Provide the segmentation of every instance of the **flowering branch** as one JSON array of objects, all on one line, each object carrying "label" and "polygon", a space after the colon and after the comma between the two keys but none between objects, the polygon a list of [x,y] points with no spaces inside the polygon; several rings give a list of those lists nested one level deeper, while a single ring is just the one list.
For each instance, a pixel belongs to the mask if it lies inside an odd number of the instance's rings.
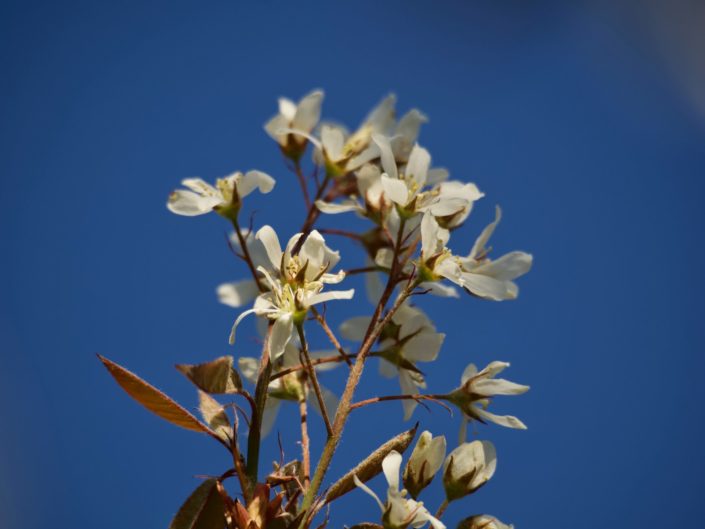
[{"label": "flowering branch", "polygon": [[[275,179],[260,171],[235,172],[211,184],[199,178],[187,178],[167,199],[168,210],[185,217],[215,213],[231,222],[240,251],[233,250],[246,264],[249,277],[217,286],[218,299],[226,306],[241,310],[231,328],[229,343],[236,344],[236,332],[244,317],[251,314],[268,324],[259,358],[243,355],[238,341],[237,360],[230,355],[200,364],[176,366],[198,389],[200,419],[153,386],[113,362],[99,357],[122,388],[147,409],[180,428],[205,434],[228,449],[233,466],[218,478],[208,478],[191,494],[173,520],[170,528],[235,529],[309,529],[318,513],[356,487],[370,495],[381,509],[381,524],[366,522],[354,524],[360,529],[446,528],[441,518],[450,503],[475,492],[489,481],[496,469],[496,450],[490,441],[465,442],[463,434],[458,446],[446,456],[446,438],[423,430],[403,470],[402,454],[412,443],[419,424],[387,441],[320,493],[351,412],[379,402],[399,401],[408,421],[418,405],[434,402],[451,412],[450,404],[462,413],[461,433],[469,420],[523,430],[526,426],[517,417],[490,412],[496,397],[523,394],[529,387],[497,377],[510,363],[495,360],[481,370],[471,363],[464,369],[459,386],[444,393],[426,393],[427,379],[418,364],[436,360],[446,337],[415,302],[427,294],[458,298],[461,291],[480,299],[498,301],[515,299],[519,293],[515,280],[531,268],[532,256],[518,250],[491,260],[489,242],[502,216],[497,206],[494,220],[481,232],[467,254],[455,254],[449,247],[450,234],[466,220],[475,202],[484,196],[475,184],[449,180],[448,170],[432,166],[430,153],[418,144],[419,129],[428,119],[415,108],[396,119],[394,95],[384,98],[353,132],[320,118],[324,92],[315,89],[297,102],[280,97],[278,112],[264,125],[299,182],[306,210],[301,229],[282,246],[274,229],[268,225],[242,232],[238,219],[251,192],[270,193]],[[300,423],[301,458],[285,463],[285,450],[280,436],[280,460],[265,477],[258,472],[263,439],[274,426],[279,408],[287,402],[296,404]],[[334,287],[351,275],[363,275],[374,308],[371,314],[348,319],[334,332],[325,309],[319,311],[316,305],[353,299],[355,290]],[[352,401],[370,357],[379,360],[381,375],[398,379],[401,393]],[[322,234],[348,237],[364,250],[365,266],[336,272],[341,254],[327,246]],[[354,212],[371,226],[359,233],[340,228],[313,229],[321,215]],[[321,414],[328,434],[313,471],[308,411],[312,407]],[[433,515],[418,498],[440,472],[445,498]],[[346,362],[347,381],[340,397],[323,386],[321,373]],[[315,319],[337,354],[310,349],[305,326]],[[463,529],[505,529],[509,527],[490,515],[475,515],[461,521]],[[301,160],[312,149],[315,193],[311,193]],[[366,483],[382,472],[387,481],[386,497],[380,498]],[[250,403],[250,416],[233,402],[219,403],[218,395],[241,395]],[[222,481],[237,475],[243,498],[231,498]],[[239,447],[239,412],[248,428],[246,456]],[[244,388],[243,382],[255,385],[253,395]],[[359,344],[344,347],[341,339]]]}]

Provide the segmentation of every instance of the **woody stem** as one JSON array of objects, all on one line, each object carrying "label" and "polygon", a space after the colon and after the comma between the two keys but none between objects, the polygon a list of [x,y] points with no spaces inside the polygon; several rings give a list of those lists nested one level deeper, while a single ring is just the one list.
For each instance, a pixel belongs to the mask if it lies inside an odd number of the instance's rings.
[{"label": "woody stem", "polygon": [[302,348],[303,357],[307,372],[315,393],[325,424],[328,437],[332,435],[332,429],[325,404],[315,370],[311,361],[308,349],[308,345],[304,334],[303,325],[296,325]]}]

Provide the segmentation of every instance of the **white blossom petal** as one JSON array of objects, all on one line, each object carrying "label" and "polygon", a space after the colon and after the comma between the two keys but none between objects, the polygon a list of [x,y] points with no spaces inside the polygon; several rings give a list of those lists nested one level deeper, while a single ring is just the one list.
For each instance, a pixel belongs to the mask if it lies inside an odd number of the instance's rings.
[{"label": "white blossom petal", "polygon": [[310,306],[332,300],[340,300],[351,299],[354,294],[354,289],[343,291],[328,291],[310,296],[307,300],[308,305]]},{"label": "white blossom petal", "polygon": [[272,177],[265,173],[257,170],[250,170],[241,177],[237,184],[237,190],[238,194],[241,198],[247,196],[256,188],[262,193],[265,194],[269,193],[274,187],[276,182]]},{"label": "white blossom petal", "polygon": [[340,325],[339,329],[341,336],[345,339],[353,341],[363,341],[371,319],[369,316],[359,316],[348,319]]},{"label": "white blossom petal", "polygon": [[395,450],[392,450],[383,460],[382,465],[384,474],[390,489],[397,491],[399,490],[399,476],[402,459],[401,454]]},{"label": "white blossom petal", "polygon": [[281,265],[283,252],[282,252],[280,243],[276,233],[271,226],[265,224],[256,234],[256,239],[262,243],[271,264],[274,269],[279,270]]},{"label": "white blossom petal", "polygon": [[381,182],[385,195],[391,200],[399,205],[403,206],[407,205],[409,192],[405,182],[396,178],[391,177],[386,174],[381,174]]},{"label": "white blossom petal", "polygon": [[357,487],[361,489],[375,499],[381,510],[384,512],[385,508],[384,504],[381,501],[374,491],[373,491],[361,481],[358,479],[357,475],[353,475],[353,480]]},{"label": "white blossom petal", "polygon": [[431,158],[429,152],[424,148],[416,144],[415,144],[412,150],[407,164],[405,170],[405,177],[410,178],[418,185],[419,189],[423,187],[426,182],[428,170],[430,165]]},{"label": "white blossom petal", "polygon": [[218,286],[216,290],[219,302],[228,306],[238,308],[252,301],[259,294],[259,290],[257,284],[254,280],[249,279],[239,281],[224,283]]},{"label": "white blossom petal", "polygon": [[526,425],[516,417],[507,415],[503,416],[493,414],[476,405],[473,409],[482,419],[502,426],[514,429],[520,429],[524,430],[527,429]]},{"label": "white blossom petal", "polygon": [[517,395],[522,394],[529,390],[530,386],[518,384],[504,379],[481,379],[476,381],[472,385],[473,393],[484,396],[505,395]]},{"label": "white blossom petal", "polygon": [[175,190],[169,196],[167,206],[170,211],[176,214],[184,216],[197,216],[211,212],[215,206],[219,205],[222,201],[222,197],[214,196],[205,196],[186,190]]},{"label": "white blossom petal", "polygon": [[293,315],[290,313],[282,313],[276,320],[272,328],[269,343],[269,352],[272,359],[275,359],[284,353],[286,345],[289,343],[293,329]]},{"label": "white blossom petal", "polygon": [[333,203],[325,202],[321,200],[317,200],[315,203],[316,207],[322,212],[328,214],[335,214],[348,212],[362,210],[361,206],[356,201],[352,200],[346,200],[342,202],[338,203]]},{"label": "white blossom petal", "polygon": [[398,180],[398,174],[397,167],[393,152],[388,138],[379,134],[373,134],[372,138],[374,142],[379,148],[381,160],[381,164],[384,172],[391,178]]},{"label": "white blossom petal", "polygon": [[303,98],[299,103],[291,123],[293,128],[309,132],[314,128],[320,119],[321,107],[324,95],[323,91],[319,90],[314,90]]}]

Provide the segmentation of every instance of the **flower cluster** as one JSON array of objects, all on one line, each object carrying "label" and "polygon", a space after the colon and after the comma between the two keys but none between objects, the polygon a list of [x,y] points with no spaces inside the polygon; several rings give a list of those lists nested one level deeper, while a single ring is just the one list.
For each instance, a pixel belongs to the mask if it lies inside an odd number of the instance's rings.
[{"label": "flower cluster", "polygon": [[[467,422],[492,423],[514,429],[527,428],[518,418],[488,411],[495,396],[524,394],[530,387],[496,377],[510,364],[494,360],[480,371],[471,363],[463,372],[459,388],[449,387],[424,371],[442,356],[452,362],[465,351],[445,354],[449,342],[422,306],[424,294],[459,298],[462,292],[483,300],[500,301],[518,298],[517,279],[531,269],[532,255],[517,250],[493,259],[489,242],[501,219],[501,209],[470,246],[459,231],[484,195],[475,183],[450,179],[449,170],[432,165],[431,153],[418,142],[426,116],[414,108],[396,119],[396,96],[388,95],[352,130],[322,118],[323,91],[316,89],[297,102],[281,97],[277,113],[264,126],[297,179],[308,212],[283,247],[272,225],[241,228],[251,192],[271,193],[276,181],[263,171],[234,172],[211,185],[199,178],[187,178],[167,199],[167,209],[181,216],[198,216],[214,211],[231,225],[230,248],[242,260],[244,277],[218,285],[216,292],[220,303],[235,310],[228,340],[238,354],[199,364],[176,366],[198,388],[200,418],[116,363],[100,358],[126,392],[154,413],[178,426],[210,435],[228,450],[232,468],[200,485],[178,513],[170,527],[306,529],[325,526],[313,522],[319,512],[358,486],[373,497],[381,509],[380,524],[364,522],[359,527],[446,529],[442,518],[448,505],[476,491],[494,476],[497,460],[495,445],[486,440],[466,441]],[[416,426],[385,442],[331,485],[324,481],[352,411],[387,401],[401,401],[404,421],[412,418],[418,406],[454,406],[462,413],[460,444],[448,453],[445,436],[423,431],[402,470],[403,452],[413,443]],[[294,448],[301,456],[284,463],[293,450],[280,444],[281,457],[271,473],[260,474],[261,439],[275,428],[278,409],[286,401],[296,403],[301,435]],[[331,324],[328,302],[354,299],[355,289],[347,287],[356,274],[365,274],[367,296],[373,307],[369,313]],[[373,357],[382,376],[399,380],[400,393],[354,401],[356,388],[363,382],[363,367]],[[256,316],[262,347],[257,356],[246,353],[251,341],[237,339],[240,324],[248,314]],[[340,253],[323,238],[329,235],[354,239],[362,252],[357,264],[347,257],[342,269]],[[347,364],[345,389],[337,395],[318,380],[340,364]],[[511,527],[486,514],[463,518],[461,529],[504,529]],[[446,500],[434,511],[429,510],[419,496],[435,481],[441,481]],[[327,433],[320,443],[310,443],[308,407],[316,409]],[[384,501],[365,483],[383,473],[388,485]],[[354,213],[366,227],[360,231],[345,230],[340,215]],[[241,493],[233,500],[222,483],[227,479],[238,478]],[[309,342],[319,338],[309,329],[319,327],[327,343],[312,352]],[[315,463],[311,447],[323,445]],[[244,399],[245,407],[233,400],[223,403],[221,398]],[[250,226],[260,220],[248,214]],[[239,442],[246,432],[246,447]]]}]

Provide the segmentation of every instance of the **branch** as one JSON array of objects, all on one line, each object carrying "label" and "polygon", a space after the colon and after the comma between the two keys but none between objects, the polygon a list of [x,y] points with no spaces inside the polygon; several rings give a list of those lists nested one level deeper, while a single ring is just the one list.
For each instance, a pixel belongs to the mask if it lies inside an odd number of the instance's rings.
[{"label": "branch", "polygon": [[266,339],[262,351],[259,373],[256,385],[254,399],[256,407],[252,419],[248,439],[247,471],[251,488],[257,483],[262,420],[272,368],[272,364],[270,361],[269,349],[273,323],[270,322]]},{"label": "branch", "polygon": [[403,395],[396,395],[375,397],[354,403],[349,406],[351,410],[363,407],[375,403],[400,400],[414,400],[418,402],[425,400],[431,401],[443,407],[452,415],[452,409],[441,401],[447,398],[445,395],[435,395],[413,394],[405,394]]},{"label": "branch", "polygon": [[248,248],[244,237],[242,234],[237,218],[233,218],[232,223],[242,251],[242,256],[245,261],[256,284],[261,293],[266,291],[261,282]]},{"label": "branch", "polygon": [[299,406],[301,429],[302,462],[303,468],[304,488],[308,488],[310,481],[310,442],[308,434],[307,421],[307,406],[305,397],[299,401]]},{"label": "branch", "polygon": [[[301,364],[283,369],[271,375],[270,382],[277,379],[297,371],[308,369],[305,364]],[[311,360],[311,364],[314,366],[325,363],[340,362],[344,360],[339,354],[332,356],[324,357]],[[355,353],[346,355],[347,359],[352,359],[356,357]]]},{"label": "branch", "polygon": [[328,325],[326,321],[324,316],[320,314],[314,306],[312,306],[311,310],[315,318],[319,323],[323,329],[329,339],[331,343],[336,349],[340,355],[340,358],[348,364],[348,366],[352,366],[352,362],[332,330]]},{"label": "branch", "polygon": [[314,367],[313,367],[308,350],[308,346],[303,329],[303,325],[296,325],[298,333],[301,342],[303,355],[307,371],[323,417],[329,439],[333,433],[328,414]]}]

